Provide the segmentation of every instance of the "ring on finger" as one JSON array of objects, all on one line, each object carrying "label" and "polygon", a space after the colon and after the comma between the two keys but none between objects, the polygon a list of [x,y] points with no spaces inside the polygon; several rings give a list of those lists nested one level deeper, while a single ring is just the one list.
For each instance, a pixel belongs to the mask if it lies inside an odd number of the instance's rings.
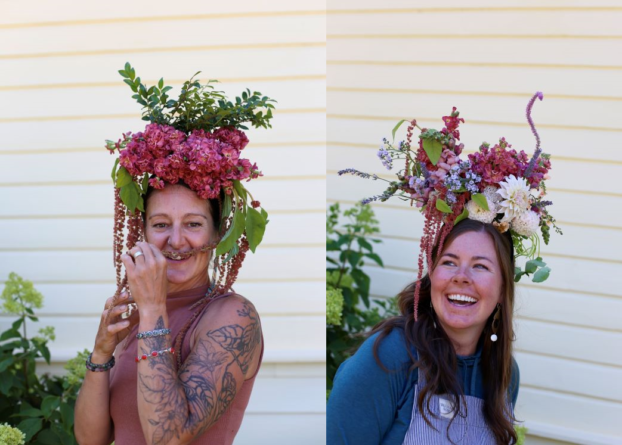
[{"label": "ring on finger", "polygon": [[135,260],[140,256],[143,256],[144,254],[140,249],[139,251],[133,254],[132,255]]}]

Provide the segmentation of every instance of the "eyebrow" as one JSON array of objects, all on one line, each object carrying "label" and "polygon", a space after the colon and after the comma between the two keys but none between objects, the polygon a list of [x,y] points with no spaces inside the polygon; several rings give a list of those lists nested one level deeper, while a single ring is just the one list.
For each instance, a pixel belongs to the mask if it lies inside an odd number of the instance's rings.
[{"label": "eyebrow", "polygon": [[[205,215],[197,213],[188,213],[182,216],[185,218],[191,216],[198,216],[203,218],[207,221],[209,221],[207,217]],[[159,217],[169,217],[169,215],[164,213],[159,213],[157,214],[152,215],[147,219],[151,220],[152,218]]]},{"label": "eyebrow", "polygon": [[[494,264],[494,262],[487,257],[483,256],[476,256],[472,257],[472,260],[484,260],[489,261],[489,262]],[[447,252],[442,255],[442,257],[444,256],[448,256],[457,259],[459,259],[460,258],[456,255],[452,253]]]}]

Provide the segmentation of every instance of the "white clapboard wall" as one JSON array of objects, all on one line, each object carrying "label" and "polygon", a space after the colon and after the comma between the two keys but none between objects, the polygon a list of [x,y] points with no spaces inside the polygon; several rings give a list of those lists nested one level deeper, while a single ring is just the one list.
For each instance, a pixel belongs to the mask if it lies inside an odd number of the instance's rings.
[{"label": "white clapboard wall", "polygon": [[[325,441],[325,352],[324,253],[325,185],[326,29],[325,2],[315,0],[254,2],[150,1],[126,2],[118,0],[97,3],[66,0],[17,2],[0,0],[0,223],[0,282],[4,282],[12,270],[32,282],[46,297],[39,324],[55,326],[57,339],[51,346],[52,371],[61,372],[63,363],[84,348],[92,348],[100,314],[106,299],[115,291],[115,275],[112,263],[112,188],[110,173],[114,158],[104,149],[104,139],[118,140],[123,132],[143,130],[139,106],[117,72],[128,60],[145,83],[152,85],[161,77],[175,89],[169,95],[176,97],[183,82],[200,70],[200,80],[221,79],[219,87],[231,97],[240,94],[246,86],[278,100],[272,130],[250,130],[245,156],[256,162],[266,176],[250,183],[249,188],[271,215],[264,242],[255,255],[249,254],[235,290],[253,300],[262,318],[266,347],[264,361],[236,444],[316,444]],[[0,330],[5,329],[12,318],[0,317]]]},{"label": "white clapboard wall", "polygon": [[[622,194],[618,183],[622,174],[622,31],[622,4],[618,1],[494,1],[330,0],[328,6],[327,201],[351,204],[362,198],[382,193],[386,183],[336,175],[337,170],[353,168],[390,177],[375,155],[379,145],[401,118],[418,119],[419,125],[441,129],[441,119],[456,105],[466,121],[460,131],[467,152],[474,152],[483,140],[494,144],[502,135],[517,149],[532,154],[536,143],[525,120],[525,106],[535,91],[544,91],[544,101],[536,103],[533,112],[545,152],[553,154],[548,193],[554,204],[551,209],[565,235],[553,234],[551,244],[541,249],[553,272],[547,281],[539,286],[526,280],[518,285],[516,358],[521,368],[521,385],[516,416],[529,428],[528,444],[572,443],[610,445],[622,443],[622,249]],[[386,264],[385,268],[368,266],[373,293],[377,298],[390,297],[415,278],[422,217],[406,203],[396,200],[372,205],[381,223],[381,243],[376,249]],[[405,125],[396,137],[405,138]]]}]

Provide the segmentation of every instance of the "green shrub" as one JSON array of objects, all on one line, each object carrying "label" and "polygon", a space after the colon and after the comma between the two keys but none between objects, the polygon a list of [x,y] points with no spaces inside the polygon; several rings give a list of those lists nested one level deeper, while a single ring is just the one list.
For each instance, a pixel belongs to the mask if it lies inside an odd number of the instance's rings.
[{"label": "green shrub", "polygon": [[382,260],[373,250],[373,243],[382,242],[371,237],[379,231],[378,222],[371,207],[358,204],[342,213],[347,222],[340,227],[339,222],[341,214],[340,206],[337,202],[329,208],[326,227],[327,237],[326,246],[327,254],[326,284],[327,310],[327,390],[332,389],[333,379],[340,364],[351,355],[364,339],[363,334],[383,319],[396,314],[395,300],[375,300],[370,302],[370,278],[362,269],[366,261],[371,261],[384,268]]},{"label": "green shrub", "polygon": [[50,365],[50,353],[47,344],[55,339],[53,327],[42,327],[35,336],[28,337],[27,322],[38,322],[33,309],[40,309],[43,304],[43,297],[34,287],[31,281],[24,280],[15,273],[11,273],[2,293],[2,312],[18,316],[11,327],[0,335],[0,421],[16,427],[24,433],[25,444],[77,445],[73,432],[74,410],[77,394],[84,378],[87,349],[68,362],[65,368],[69,371],[66,376],[37,375],[35,359],[42,358]]}]

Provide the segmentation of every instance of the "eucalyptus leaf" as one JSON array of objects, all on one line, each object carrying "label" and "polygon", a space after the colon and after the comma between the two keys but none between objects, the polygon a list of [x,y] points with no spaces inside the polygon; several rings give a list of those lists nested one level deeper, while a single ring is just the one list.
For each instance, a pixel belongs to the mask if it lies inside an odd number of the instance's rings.
[{"label": "eucalyptus leaf", "polygon": [[538,268],[537,264],[536,264],[532,261],[528,261],[525,265],[525,271],[527,274],[531,274],[535,272]]},{"label": "eucalyptus leaf", "polygon": [[251,207],[247,208],[246,221],[246,234],[248,239],[249,245],[250,250],[255,254],[255,250],[262,240],[265,232],[266,224],[265,220],[259,211]]},{"label": "eucalyptus leaf", "polygon": [[532,281],[536,283],[539,283],[545,281],[549,276],[551,270],[549,267],[545,267],[540,269],[534,274]]},{"label": "eucalyptus leaf", "polygon": [[436,209],[444,213],[451,213],[453,212],[451,208],[445,201],[441,199],[437,199],[436,202]]},{"label": "eucalyptus leaf", "polygon": [[489,211],[489,207],[487,201],[486,196],[482,194],[472,194],[472,199],[478,206],[486,211]]},{"label": "eucalyptus leaf", "polygon": [[433,165],[437,165],[438,162],[442,153],[442,145],[438,140],[428,138],[424,138],[422,144],[424,149],[430,160]]}]

